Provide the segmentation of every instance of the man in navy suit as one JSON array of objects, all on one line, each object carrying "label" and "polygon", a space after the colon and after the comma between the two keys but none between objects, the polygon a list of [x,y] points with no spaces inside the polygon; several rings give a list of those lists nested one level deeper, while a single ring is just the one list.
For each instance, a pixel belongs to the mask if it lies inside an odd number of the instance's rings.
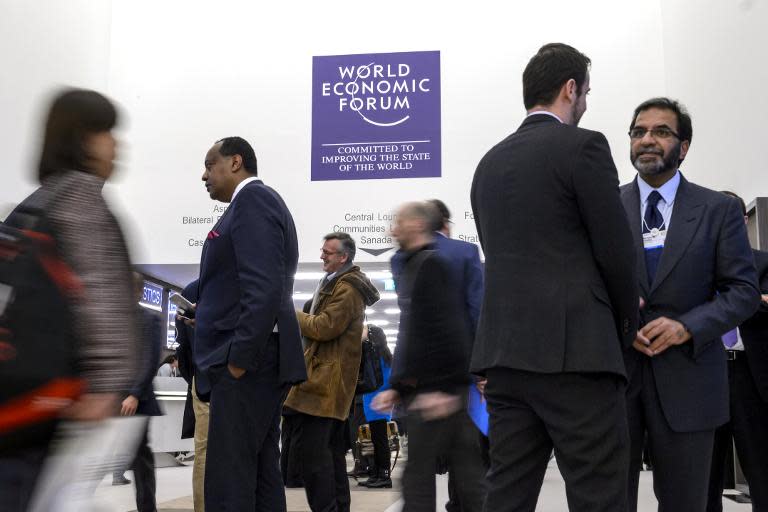
[{"label": "man in navy suit", "polygon": [[298,245],[293,219],[281,197],[257,178],[257,161],[252,147],[241,137],[229,137],[216,142],[207,154],[202,179],[212,199],[231,204],[210,232],[202,251],[195,325],[195,361],[199,371],[206,374],[210,383],[210,412],[204,495],[206,511],[227,510],[286,511],[286,502],[279,466],[279,425],[282,403],[290,386],[306,379],[300,336],[292,299],[294,278],[298,260]]},{"label": "man in navy suit", "polygon": [[683,105],[666,98],[653,98],[636,107],[630,128],[631,160],[638,173],[638,178],[621,188],[621,196],[635,241],[640,293],[640,328],[632,347],[624,353],[628,378],[627,405],[631,447],[628,496],[630,512],[637,510],[638,483],[644,438],[647,433],[654,478],[654,490],[662,511],[704,511],[707,503],[708,486],[715,429],[729,420],[726,356],[721,337],[751,316],[760,304],[755,267],[740,206],[735,199],[688,182],[678,169],[687,154],[692,136],[691,120]]}]

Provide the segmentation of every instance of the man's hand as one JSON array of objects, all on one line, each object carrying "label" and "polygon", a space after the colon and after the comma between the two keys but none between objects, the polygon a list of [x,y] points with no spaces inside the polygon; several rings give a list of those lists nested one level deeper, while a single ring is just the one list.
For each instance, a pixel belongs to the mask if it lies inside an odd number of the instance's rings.
[{"label": "man's hand", "polygon": [[768,294],[765,294],[761,295],[761,301],[766,304],[768,304]]},{"label": "man's hand", "polygon": [[132,395],[130,395],[123,400],[121,408],[121,416],[131,416],[135,415],[137,410],[138,404],[138,399]]},{"label": "man's hand", "polygon": [[431,421],[446,418],[458,412],[462,407],[462,401],[460,396],[448,394],[443,392],[431,392],[417,395],[410,406],[409,411],[419,412],[425,421]]},{"label": "man's hand", "polygon": [[661,317],[645,325],[638,335],[643,335],[650,344],[647,348],[651,357],[658,355],[662,353],[672,346],[683,344],[691,339],[691,335],[680,322],[665,317]]},{"label": "man's hand", "polygon": [[[177,313],[176,318],[178,320],[182,320],[185,324],[185,325],[189,326],[193,328],[195,327],[195,319]],[[196,309],[196,304],[193,304],[193,311],[197,310]]]},{"label": "man's hand", "polygon": [[231,364],[228,364],[228,370],[232,376],[236,379],[239,379],[245,374],[246,370],[235,366]]},{"label": "man's hand", "polygon": [[480,394],[485,398],[485,389],[487,384],[487,380],[488,379],[485,378],[477,380],[476,385],[477,388]]},{"label": "man's hand", "polygon": [[77,421],[98,421],[103,420],[112,416],[117,412],[118,396],[114,393],[85,393],[62,414],[68,418]]},{"label": "man's hand", "polygon": [[377,394],[371,404],[371,407],[376,411],[380,413],[388,413],[400,401],[400,397],[397,391],[391,389],[389,390],[383,391]]},{"label": "man's hand", "polygon": [[635,341],[633,343],[633,348],[638,351],[650,357],[654,355],[649,348],[652,342],[642,334],[642,331],[638,331]]}]

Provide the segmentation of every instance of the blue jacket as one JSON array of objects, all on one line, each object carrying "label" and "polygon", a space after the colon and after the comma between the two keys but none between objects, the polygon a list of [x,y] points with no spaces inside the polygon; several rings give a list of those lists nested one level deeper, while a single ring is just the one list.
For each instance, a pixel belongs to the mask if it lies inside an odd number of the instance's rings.
[{"label": "blue jacket", "polygon": [[208,372],[211,367],[230,363],[248,371],[257,370],[262,353],[276,325],[279,331],[279,380],[281,384],[293,384],[306,380],[306,371],[302,351],[300,334],[293,303],[293,284],[298,262],[298,245],[294,222],[287,207],[279,195],[260,181],[255,181],[248,184],[239,192],[215,227],[210,231],[202,251],[199,282],[199,298],[196,311],[194,358],[199,372]]},{"label": "blue jacket", "polygon": [[391,367],[387,365],[383,357],[380,357],[381,366],[383,375],[383,380],[384,384],[377,390],[363,395],[364,414],[368,422],[379,420],[390,420],[392,414],[385,414],[377,412],[371,408],[371,404],[376,396],[381,392],[390,389],[389,381],[391,372]]}]

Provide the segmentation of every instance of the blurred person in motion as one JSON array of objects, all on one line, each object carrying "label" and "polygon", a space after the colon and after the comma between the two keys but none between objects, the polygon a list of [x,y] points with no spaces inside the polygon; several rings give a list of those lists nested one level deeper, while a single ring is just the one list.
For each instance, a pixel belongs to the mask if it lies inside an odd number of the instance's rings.
[{"label": "blurred person in motion", "polygon": [[456,490],[463,507],[468,512],[480,511],[485,497],[484,469],[481,455],[477,449],[477,431],[467,411],[467,388],[474,381],[469,372],[469,331],[463,317],[459,298],[453,291],[455,285],[450,266],[436,248],[433,227],[441,214],[431,203],[408,203],[400,208],[392,235],[406,252],[403,269],[398,285],[398,301],[401,312],[398,340],[389,381],[392,389],[379,393],[371,405],[379,412],[389,411],[399,400],[404,403],[408,414],[409,450],[403,481],[404,512],[434,511],[436,498],[435,479],[436,459],[444,457],[455,472]]},{"label": "blurred person in motion", "polygon": [[390,451],[387,424],[391,418],[391,411],[377,411],[371,406],[377,395],[390,389],[389,381],[391,372],[392,360],[392,354],[388,346],[385,333],[381,328],[372,324],[364,325],[363,340],[368,339],[374,344],[380,357],[383,380],[382,386],[377,390],[363,395],[363,406],[365,418],[369,426],[374,454],[374,469],[373,476],[367,480],[357,483],[361,486],[371,488],[392,488],[390,460]]},{"label": "blurred person in motion", "polygon": [[[127,397],[121,402],[121,416],[147,416],[137,453],[129,467],[134,473],[137,512],[156,512],[156,483],[154,457],[149,445],[148,435],[149,431],[149,417],[163,415],[155,396],[153,385],[154,369],[161,353],[162,325],[158,315],[136,304],[141,326],[141,365]],[[134,275],[137,300],[143,295],[144,278],[139,274]],[[128,482],[122,469],[113,473],[113,486]]]},{"label": "blurred person in motion", "polygon": [[[72,304],[77,345],[77,367],[87,386],[86,390],[64,413],[67,419],[76,422],[97,422],[120,414],[120,400],[127,395],[136,375],[140,351],[138,321],[130,260],[122,229],[102,196],[102,189],[113,173],[116,145],[112,132],[117,123],[118,113],[109,99],[94,91],[72,89],[58,93],[48,112],[38,170],[39,188],[16,208],[5,221],[9,225],[26,229],[28,223],[27,210],[44,211],[44,219],[56,242],[58,253],[79,278],[83,289],[80,299]],[[4,447],[0,456],[0,503],[9,511],[26,510],[53,437],[53,432],[34,446]]]}]

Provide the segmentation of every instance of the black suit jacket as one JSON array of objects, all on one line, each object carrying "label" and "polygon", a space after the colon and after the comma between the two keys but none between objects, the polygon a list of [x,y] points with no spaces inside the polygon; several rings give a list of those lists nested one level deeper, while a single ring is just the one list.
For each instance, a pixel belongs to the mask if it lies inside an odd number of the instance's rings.
[{"label": "black suit jacket", "polygon": [[[639,188],[636,180],[622,187],[621,193],[635,241],[641,295],[647,303],[641,314],[641,325],[663,316],[683,322],[692,335],[691,341],[671,348],[651,359],[658,394],[665,417],[673,430],[683,432],[713,429],[729,420],[726,359],[721,336],[751,316],[758,307],[759,299],[755,269],[744,221],[738,201],[723,194],[690,183],[681,176],[663,252],[653,284],[648,283],[641,229]],[[631,376],[641,358],[648,357],[630,348],[627,352],[627,372]]]},{"label": "black suit jacket", "polygon": [[[764,402],[768,403],[768,305],[761,303],[757,312],[740,326],[740,332],[747,356],[748,363],[756,386]],[[762,294],[768,294],[768,252],[753,250],[759,281],[760,290]]]},{"label": "black suit jacket", "polygon": [[[199,299],[196,310],[194,358],[199,372],[207,372],[212,367],[230,363],[248,371],[258,370],[261,355],[276,325],[279,331],[279,379],[281,384],[295,384],[307,379],[298,324],[293,303],[293,286],[298,260],[298,246],[294,222],[287,207],[279,195],[260,181],[253,181],[242,188],[216,226],[211,230],[202,251],[199,282]],[[198,383],[198,389],[203,393],[207,392]]]},{"label": "black suit jacket", "polygon": [[600,133],[566,125],[547,115],[535,115],[527,118],[517,131],[488,152],[477,167],[472,187],[471,198],[476,225],[486,257],[485,289],[472,363],[473,371],[480,373],[489,368],[500,367],[544,373],[577,372],[608,372],[624,376],[623,350],[635,337],[638,319],[638,293],[636,281],[636,257],[626,215],[619,197],[617,172],[605,137]]}]

